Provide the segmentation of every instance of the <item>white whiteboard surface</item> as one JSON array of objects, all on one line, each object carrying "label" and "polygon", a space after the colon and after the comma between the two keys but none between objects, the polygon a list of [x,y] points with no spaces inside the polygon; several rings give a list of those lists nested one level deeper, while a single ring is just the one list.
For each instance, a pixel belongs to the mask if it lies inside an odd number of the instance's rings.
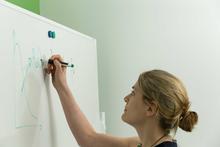
[{"label": "white whiteboard surface", "polygon": [[[85,114],[96,130],[100,130],[99,108],[98,95],[97,62],[96,40],[73,30],[13,5],[1,0],[0,5],[0,62],[1,66],[0,79],[0,115],[1,119],[0,132],[0,147],[73,147],[78,146],[67,124],[58,96],[51,83],[49,76],[43,73],[42,66],[40,59],[44,57],[48,58],[53,54],[61,54],[67,62],[71,62],[76,66],[73,68],[69,68],[67,72],[67,78],[72,91],[78,103]],[[52,39],[48,37],[48,31],[56,31],[56,38]]]}]

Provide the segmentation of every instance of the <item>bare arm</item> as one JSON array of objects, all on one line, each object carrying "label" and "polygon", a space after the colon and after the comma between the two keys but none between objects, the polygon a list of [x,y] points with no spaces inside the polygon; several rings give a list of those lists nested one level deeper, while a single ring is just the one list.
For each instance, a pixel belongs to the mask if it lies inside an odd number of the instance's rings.
[{"label": "bare arm", "polygon": [[96,132],[78,106],[72,93],[67,84],[66,79],[66,69],[62,67],[61,67],[60,63],[55,60],[55,59],[60,60],[62,60],[60,56],[56,55],[50,58],[56,61],[54,62],[55,66],[53,67],[49,66],[49,73],[52,73],[52,76],[53,84],[57,91],[60,98],[61,103],[66,117],[66,119],[71,130],[79,145],[83,147],[131,147],[135,147],[139,141],[140,140],[136,137],[124,138],[116,137],[109,135],[98,133]]},{"label": "bare arm", "polygon": [[86,147],[128,147],[132,144],[137,144],[139,138],[135,137],[125,138],[116,137],[99,133],[96,133],[96,132],[80,109],[73,96],[69,88],[68,87],[63,89],[58,90],[58,91],[65,115],[70,128],[77,141],[81,146]]}]

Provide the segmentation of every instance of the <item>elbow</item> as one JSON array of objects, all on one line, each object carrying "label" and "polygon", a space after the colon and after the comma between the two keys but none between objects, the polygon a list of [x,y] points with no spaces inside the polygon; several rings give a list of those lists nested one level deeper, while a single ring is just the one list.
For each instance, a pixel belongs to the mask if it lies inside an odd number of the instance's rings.
[{"label": "elbow", "polygon": [[92,132],[92,133],[87,134],[82,138],[78,140],[77,139],[77,143],[78,143],[80,147],[93,147],[94,145],[94,141],[96,137],[94,137],[98,134],[96,132]]}]

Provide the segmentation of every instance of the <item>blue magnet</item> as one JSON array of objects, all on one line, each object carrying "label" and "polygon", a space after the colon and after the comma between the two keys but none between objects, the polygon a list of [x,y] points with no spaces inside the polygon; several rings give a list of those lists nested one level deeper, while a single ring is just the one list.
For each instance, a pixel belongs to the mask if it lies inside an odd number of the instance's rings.
[{"label": "blue magnet", "polygon": [[52,32],[52,38],[54,39],[56,37],[55,32]]},{"label": "blue magnet", "polygon": [[52,31],[48,31],[48,37],[51,38],[52,36]]},{"label": "blue magnet", "polygon": [[56,35],[54,31],[48,31],[48,37],[54,39],[55,39]]}]

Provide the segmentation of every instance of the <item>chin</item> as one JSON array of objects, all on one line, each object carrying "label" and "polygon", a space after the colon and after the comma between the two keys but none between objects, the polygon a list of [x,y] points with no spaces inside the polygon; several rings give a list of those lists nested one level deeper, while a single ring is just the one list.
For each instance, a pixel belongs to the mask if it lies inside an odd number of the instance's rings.
[{"label": "chin", "polygon": [[121,117],[122,121],[126,123],[128,123],[128,120],[126,119],[126,115],[123,113]]},{"label": "chin", "polygon": [[125,122],[126,122],[125,119],[125,115],[124,112],[121,116],[121,119]]},{"label": "chin", "polygon": [[131,126],[134,126],[133,122],[128,119],[125,114],[122,114],[121,118],[123,122],[124,122]]}]

